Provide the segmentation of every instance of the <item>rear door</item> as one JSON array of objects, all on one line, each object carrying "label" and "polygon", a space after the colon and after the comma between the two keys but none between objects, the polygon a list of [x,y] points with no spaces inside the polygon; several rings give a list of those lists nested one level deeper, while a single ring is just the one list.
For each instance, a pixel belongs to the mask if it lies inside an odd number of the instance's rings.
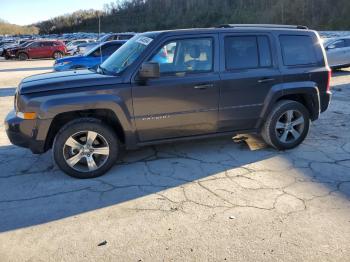
[{"label": "rear door", "polygon": [[43,42],[42,44],[41,57],[43,58],[47,58],[52,57],[54,50],[55,52],[54,43],[52,42]]},{"label": "rear door", "polygon": [[158,62],[160,65],[161,76],[157,79],[150,79],[146,83],[142,83],[135,81],[132,88],[133,100],[134,114],[139,140],[143,142],[153,140],[173,138],[212,133],[217,131],[219,89],[218,38],[218,34],[204,34],[202,35],[187,35],[167,38],[158,45],[146,61]]},{"label": "rear door", "polygon": [[276,48],[272,35],[265,33],[254,34],[248,33],[220,33],[221,59],[220,63],[221,71],[220,95],[219,108],[219,127],[221,131],[225,131],[253,129],[259,117],[266,97],[272,86],[282,81],[280,72],[277,65]]}]

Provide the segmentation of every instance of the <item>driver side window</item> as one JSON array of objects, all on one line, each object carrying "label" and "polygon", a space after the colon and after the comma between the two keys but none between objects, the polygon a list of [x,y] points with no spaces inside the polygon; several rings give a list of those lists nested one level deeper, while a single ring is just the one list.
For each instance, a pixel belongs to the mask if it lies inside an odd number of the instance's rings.
[{"label": "driver side window", "polygon": [[160,71],[161,75],[175,75],[179,73],[185,74],[198,73],[209,72],[213,70],[213,38],[195,38],[193,39],[186,39],[176,40],[168,42],[163,46],[159,49],[155,53],[149,61],[159,63],[160,67]]}]

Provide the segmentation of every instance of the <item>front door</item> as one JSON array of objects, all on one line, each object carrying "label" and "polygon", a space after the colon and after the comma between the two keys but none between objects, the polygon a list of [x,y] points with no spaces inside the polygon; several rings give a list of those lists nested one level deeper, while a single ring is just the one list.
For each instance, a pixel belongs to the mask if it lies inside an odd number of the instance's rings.
[{"label": "front door", "polygon": [[220,131],[227,131],[253,129],[259,118],[264,102],[269,91],[273,85],[281,82],[281,74],[275,62],[277,59],[272,54],[277,54],[276,47],[272,45],[272,39],[269,34],[258,34],[260,35],[249,34],[228,33],[220,35],[221,52],[221,75],[219,113],[219,127]]},{"label": "front door", "polygon": [[29,55],[30,58],[38,58],[42,57],[42,45],[41,47],[42,43],[40,42],[33,42],[27,49],[27,51]]},{"label": "front door", "polygon": [[216,132],[217,128],[219,92],[218,53],[218,41],[217,34],[210,34],[199,36],[186,36],[168,39],[158,46],[146,61],[158,62],[160,65],[160,70],[161,74],[160,78],[149,80],[145,83],[141,83],[135,82],[132,89],[133,99],[134,115],[139,139],[141,142],[179,137],[185,137],[195,135],[206,134]]}]

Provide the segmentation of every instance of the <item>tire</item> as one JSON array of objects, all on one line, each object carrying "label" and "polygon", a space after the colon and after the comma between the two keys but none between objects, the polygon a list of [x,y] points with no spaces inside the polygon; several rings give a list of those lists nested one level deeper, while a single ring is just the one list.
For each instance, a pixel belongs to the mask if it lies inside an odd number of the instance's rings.
[{"label": "tire", "polygon": [[294,148],[303,142],[308,133],[310,125],[310,116],[309,112],[305,107],[305,106],[298,102],[290,100],[282,100],[277,103],[269,114],[262,128],[261,134],[266,143],[278,150],[283,150],[290,149]]},{"label": "tire", "polygon": [[87,67],[79,65],[74,65],[76,66],[73,66],[69,69],[73,70],[84,69]]},{"label": "tire", "polygon": [[53,58],[55,59],[59,59],[63,57],[63,53],[59,51],[55,51],[53,54]]},{"label": "tire", "polygon": [[[54,139],[52,152],[55,162],[60,169],[71,177],[82,179],[94,178],[104,175],[116,162],[119,152],[119,141],[114,131],[108,126],[102,123],[100,120],[92,118],[79,118],[68,123],[61,128]],[[96,137],[91,141],[94,143],[88,143],[88,139],[89,135],[91,138]]]},{"label": "tire", "polygon": [[29,58],[29,56],[25,53],[19,53],[18,55],[18,59],[22,61],[30,59]]}]

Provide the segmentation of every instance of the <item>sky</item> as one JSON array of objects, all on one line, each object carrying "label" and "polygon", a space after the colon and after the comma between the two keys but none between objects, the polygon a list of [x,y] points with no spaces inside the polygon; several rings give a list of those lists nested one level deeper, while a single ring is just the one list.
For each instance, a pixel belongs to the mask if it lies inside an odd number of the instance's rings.
[{"label": "sky", "polygon": [[102,10],[105,3],[115,2],[112,0],[0,0],[0,18],[12,24],[25,25],[31,24],[36,22],[45,20],[61,15],[69,13],[82,9],[91,9]]}]

